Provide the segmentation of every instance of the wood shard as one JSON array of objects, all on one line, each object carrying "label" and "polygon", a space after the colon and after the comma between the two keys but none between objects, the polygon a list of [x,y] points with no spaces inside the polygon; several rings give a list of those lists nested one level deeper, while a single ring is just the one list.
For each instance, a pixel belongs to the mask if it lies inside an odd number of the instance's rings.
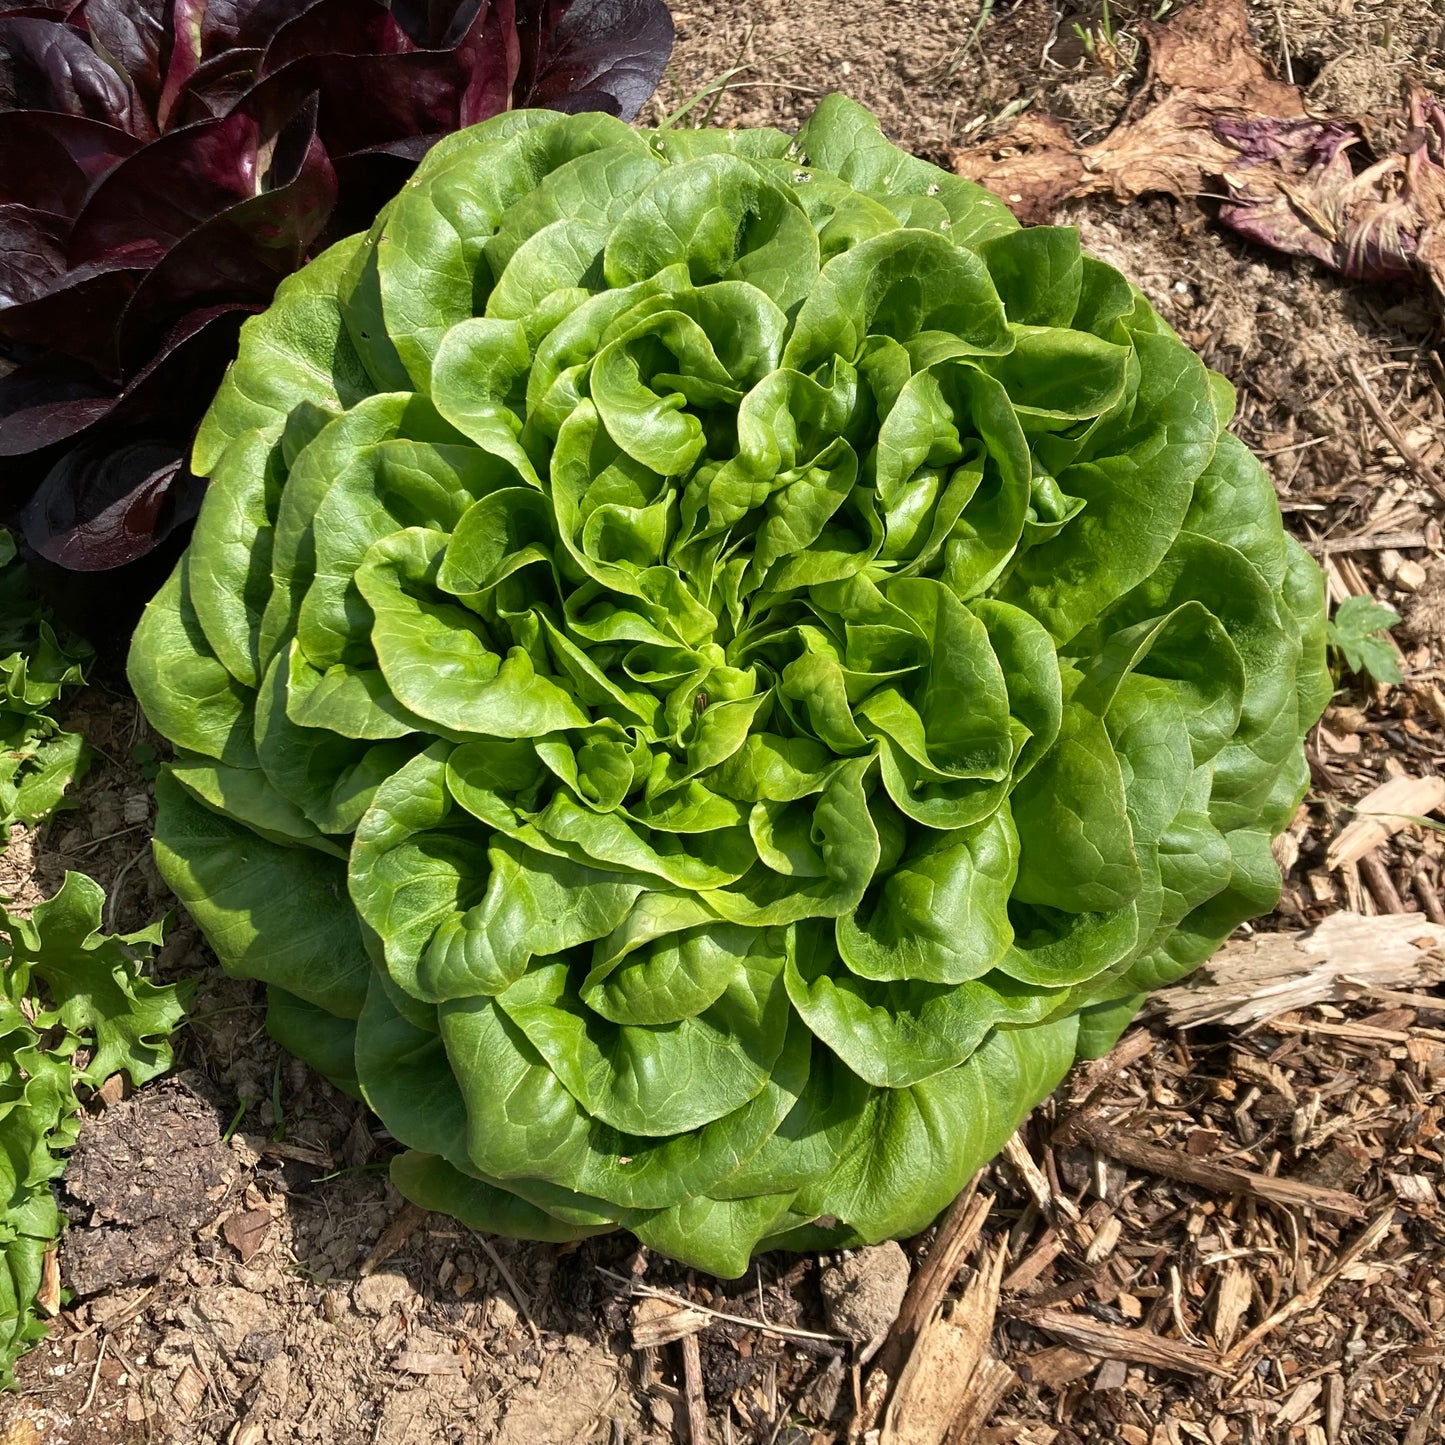
[{"label": "wood shard", "polygon": [[1105,1359],[1118,1359],[1198,1375],[1208,1374],[1228,1379],[1232,1374],[1216,1351],[1166,1338],[1147,1330],[1124,1328],[1065,1311],[1041,1310],[1020,1315],[1028,1322],[1083,1352]]},{"label": "wood shard", "polygon": [[684,1365],[684,1381],[690,1445],[707,1445],[709,1437],[707,1418],[707,1404],[703,1384],[699,1346],[695,1333],[683,1337],[680,1341]]},{"label": "wood shard", "polygon": [[975,1275],[957,1305],[935,1312],[918,1336],[884,1416],[880,1445],[952,1445],[956,1442],[973,1441],[1015,1379],[1014,1372],[992,1353],[991,1341],[1006,1251],[1001,1244]]},{"label": "wood shard", "polygon": [[1216,1346],[1221,1350],[1227,1350],[1233,1341],[1246,1314],[1252,1297],[1252,1288],[1246,1270],[1232,1261],[1221,1273],[1215,1295],[1213,1314],[1213,1330]]},{"label": "wood shard", "polygon": [[1327,867],[1337,868],[1348,862],[1357,862],[1395,833],[1412,824],[1417,818],[1429,815],[1445,804],[1445,778],[1429,775],[1421,777],[1402,776],[1391,778],[1375,788],[1354,805],[1354,816],[1329,847],[1326,858]]},{"label": "wood shard", "polygon": [[428,1212],[408,1201],[399,1213],[383,1230],[367,1259],[363,1263],[359,1271],[362,1277],[370,1276],[405,1245],[413,1233],[426,1218]]},{"label": "wood shard", "polygon": [[1099,1363],[1095,1356],[1066,1345],[1060,1345],[1048,1348],[1020,1359],[1018,1363],[1025,1379],[1036,1388],[1058,1390],[1085,1377],[1097,1368]]},{"label": "wood shard", "polygon": [[57,1251],[53,1248],[46,1251],[42,1259],[42,1269],[40,1286],[36,1296],[36,1305],[42,1314],[52,1319],[59,1314],[61,1306],[61,1295],[60,1276]]},{"label": "wood shard", "polygon": [[1436,951],[1445,946],[1445,926],[1431,923],[1422,913],[1407,913],[1371,917],[1339,911],[1307,931],[1261,934],[1228,944],[1186,984],[1158,991],[1150,1008],[1162,1014],[1171,1027],[1184,1028],[1221,1024],[1248,1026],[1320,1003],[1344,1001],[1371,987],[1429,987],[1443,972]]}]

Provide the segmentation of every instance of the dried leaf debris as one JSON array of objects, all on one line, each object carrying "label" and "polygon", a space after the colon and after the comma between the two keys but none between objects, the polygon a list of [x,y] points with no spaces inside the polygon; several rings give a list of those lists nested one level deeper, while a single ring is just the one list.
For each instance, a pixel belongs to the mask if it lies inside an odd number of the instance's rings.
[{"label": "dried leaf debris", "polygon": [[1113,130],[1099,143],[1078,147],[1065,126],[1048,116],[1025,112],[1005,134],[954,152],[954,170],[989,187],[1028,221],[1048,221],[1061,202],[1103,192],[1126,202],[1150,193],[1218,199],[1221,224],[1276,251],[1312,258],[1353,279],[1419,281],[1445,305],[1445,107],[1419,89],[1411,95],[1403,148],[1355,168],[1351,158],[1369,152],[1365,127],[1359,120],[1312,114],[1301,89],[1274,76],[1251,42],[1245,0],[1199,0],[1166,23],[1141,25],[1149,46],[1148,81]]}]

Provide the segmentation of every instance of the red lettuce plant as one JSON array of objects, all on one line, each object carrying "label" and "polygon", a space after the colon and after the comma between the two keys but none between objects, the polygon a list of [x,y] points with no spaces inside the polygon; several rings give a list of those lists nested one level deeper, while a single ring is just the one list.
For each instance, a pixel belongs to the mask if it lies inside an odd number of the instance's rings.
[{"label": "red lettuce plant", "polygon": [[60,0],[18,5],[0,0],[0,372],[0,511],[17,523],[33,555],[73,572],[105,570],[136,562],[194,514],[202,487],[185,461],[192,433],[234,349],[240,321],[268,304],[278,281],[340,235],[365,226],[439,136],[519,105],[633,117],[650,95],[670,52],[674,28],[663,0]]}]

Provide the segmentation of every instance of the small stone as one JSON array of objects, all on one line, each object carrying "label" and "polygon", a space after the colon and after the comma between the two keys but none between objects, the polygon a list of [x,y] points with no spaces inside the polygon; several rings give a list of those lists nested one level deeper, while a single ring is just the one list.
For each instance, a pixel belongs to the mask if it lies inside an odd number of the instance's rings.
[{"label": "small stone", "polygon": [[394,1306],[403,1307],[413,1295],[413,1288],[405,1275],[391,1271],[381,1271],[358,1281],[353,1289],[354,1304],[357,1310],[370,1315],[383,1316],[389,1313]]},{"label": "small stone", "polygon": [[1394,586],[1399,590],[1411,594],[1419,592],[1425,584],[1427,576],[1426,570],[1419,562],[1409,559],[1402,559],[1399,564],[1393,577]]},{"label": "small stone", "polygon": [[820,1286],[829,1325],[835,1331],[857,1341],[866,1342],[886,1333],[898,1316],[909,1280],[910,1269],[906,1254],[896,1242],[863,1248],[822,1272]]}]

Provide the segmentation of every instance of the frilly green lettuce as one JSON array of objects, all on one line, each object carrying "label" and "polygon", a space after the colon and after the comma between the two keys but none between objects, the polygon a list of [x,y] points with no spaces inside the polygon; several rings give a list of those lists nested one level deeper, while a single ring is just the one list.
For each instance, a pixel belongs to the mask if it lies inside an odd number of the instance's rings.
[{"label": "frilly green lettuce", "polygon": [[483,1229],[552,1240],[624,1226],[652,1247],[722,1275],[740,1274],[755,1250],[873,1242],[924,1228],[1079,1056],[1106,1050],[1148,991],[1189,971],[1278,892],[1270,840],[1290,819],[1308,779],[1300,741],[1328,696],[1321,574],[1284,531],[1268,477],[1226,429],[1234,399],[1120,274],[1082,252],[1070,228],[1021,229],[994,197],[888,145],[866,110],[830,96],[800,131],[637,131],[604,117],[515,111],[440,142],[369,233],[340,243],[280,288],[271,310],[250,322],[195,448],[211,486],[192,546],[136,634],[130,677],[151,721],[178,749],[159,785],[158,863],[230,971],[267,982],[276,1036],[364,1098],[407,1149],[392,1170],[404,1194]]}]

